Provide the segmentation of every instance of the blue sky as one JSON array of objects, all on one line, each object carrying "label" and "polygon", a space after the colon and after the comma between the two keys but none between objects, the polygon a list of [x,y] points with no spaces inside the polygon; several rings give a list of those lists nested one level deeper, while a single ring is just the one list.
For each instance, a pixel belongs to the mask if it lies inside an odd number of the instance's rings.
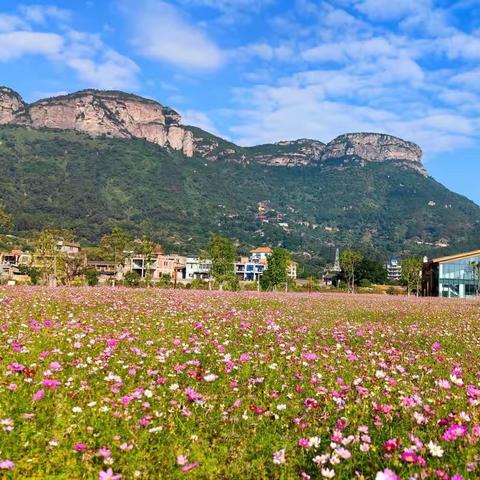
[{"label": "blue sky", "polygon": [[480,203],[479,177],[480,131],[480,2],[476,0],[284,0],[57,0],[29,2],[3,0],[0,4],[0,83],[15,88],[27,101],[89,87],[120,89],[153,98],[178,110],[186,123],[194,124],[244,145],[249,145],[303,137],[315,138],[326,142],[345,132],[370,131],[390,133],[418,143],[424,150],[426,166],[432,175],[450,188]]}]

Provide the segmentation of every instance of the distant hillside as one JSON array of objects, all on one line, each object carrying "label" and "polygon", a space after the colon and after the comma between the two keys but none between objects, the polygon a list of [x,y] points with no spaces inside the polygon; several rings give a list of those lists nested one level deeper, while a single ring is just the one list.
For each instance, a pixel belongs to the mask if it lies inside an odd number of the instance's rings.
[{"label": "distant hillside", "polygon": [[[13,215],[18,233],[25,233],[50,225],[74,229],[82,242],[95,242],[114,226],[121,226],[134,233],[146,233],[173,251],[194,252],[204,246],[210,232],[218,231],[238,240],[244,246],[265,243],[284,246],[296,253],[298,258],[312,264],[331,261],[334,247],[353,246],[385,257],[393,253],[443,254],[450,251],[477,248],[480,240],[480,207],[461,196],[451,192],[427,175],[416,156],[421,155],[417,146],[388,136],[374,136],[377,145],[360,148],[358,144],[359,135],[339,141],[333,146],[306,140],[245,149],[222,140],[196,128],[186,127],[197,143],[192,156],[185,155],[183,151],[136,138],[93,137],[71,130],[33,129],[28,126],[0,126],[0,200]],[[373,157],[371,152],[379,143],[390,159]],[[267,160],[275,158],[288,158],[292,155],[298,159],[286,162]],[[447,248],[434,247],[435,242],[450,244]],[[336,153],[325,158],[328,147]],[[201,142],[204,151],[197,149]]]}]

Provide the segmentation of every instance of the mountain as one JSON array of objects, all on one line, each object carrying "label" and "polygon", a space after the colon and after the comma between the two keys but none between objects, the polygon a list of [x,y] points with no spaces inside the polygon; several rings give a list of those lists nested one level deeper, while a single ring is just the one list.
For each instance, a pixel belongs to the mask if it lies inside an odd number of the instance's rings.
[{"label": "mountain", "polygon": [[179,113],[152,100],[120,92],[88,90],[27,104],[12,89],[0,87],[0,200],[13,215],[18,233],[26,233],[50,224],[74,229],[83,242],[95,242],[113,226],[121,226],[137,234],[146,233],[173,251],[193,252],[204,246],[210,232],[219,231],[239,240],[244,248],[254,244],[282,244],[310,263],[330,262],[335,247],[356,246],[384,258],[393,253],[443,254],[451,251],[478,247],[480,235],[480,206],[448,190],[428,175],[421,161],[422,151],[417,145],[389,135],[370,133],[352,133],[340,136],[326,144],[316,140],[303,139],[250,147],[241,147],[195,127],[182,125]]}]

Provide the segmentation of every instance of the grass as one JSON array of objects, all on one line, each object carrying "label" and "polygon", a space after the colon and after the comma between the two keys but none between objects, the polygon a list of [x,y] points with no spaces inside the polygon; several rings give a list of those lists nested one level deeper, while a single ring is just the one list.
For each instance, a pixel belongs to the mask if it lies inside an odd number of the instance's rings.
[{"label": "grass", "polygon": [[0,351],[2,378],[0,385],[0,478],[105,479],[158,478],[230,479],[351,478],[378,479],[438,478],[454,480],[480,477],[480,347],[480,303],[368,295],[288,294],[229,293],[196,291],[16,287],[0,289]]}]

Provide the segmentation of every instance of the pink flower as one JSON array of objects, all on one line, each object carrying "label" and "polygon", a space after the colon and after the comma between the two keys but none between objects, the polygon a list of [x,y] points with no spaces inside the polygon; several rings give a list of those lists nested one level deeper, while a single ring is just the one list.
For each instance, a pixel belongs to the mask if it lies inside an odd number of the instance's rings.
[{"label": "pink flower", "polygon": [[182,455],[178,455],[176,459],[177,465],[182,466],[186,465],[188,462],[188,458],[186,456]]},{"label": "pink flower", "polygon": [[183,466],[181,470],[186,473],[193,469],[194,469],[199,466],[199,462],[194,462]]},{"label": "pink flower", "polygon": [[198,403],[202,402],[204,398],[202,395],[191,388],[187,387],[184,392],[186,396],[189,401],[194,403]]},{"label": "pink flower", "polygon": [[405,450],[401,455],[402,460],[403,460],[408,463],[413,463],[417,462],[418,457],[417,457],[416,453],[412,450]]},{"label": "pink flower", "polygon": [[431,347],[432,349],[432,351],[437,352],[441,349],[441,344],[438,342],[434,342]]},{"label": "pink flower", "polygon": [[26,367],[22,364],[15,362],[11,364],[7,366],[7,368],[12,371],[17,372],[22,372]]},{"label": "pink flower", "polygon": [[61,385],[61,382],[57,380],[48,378],[45,378],[42,383],[46,387],[53,390],[54,389]]},{"label": "pink flower", "polygon": [[0,461],[0,470],[13,470],[15,465],[13,464],[15,463],[9,460],[2,460],[4,461]]},{"label": "pink flower", "polygon": [[395,437],[394,439],[390,439],[385,442],[383,446],[384,450],[389,453],[392,452],[398,448],[398,441]]},{"label": "pink flower", "polygon": [[52,361],[49,366],[52,371],[60,371],[62,368],[60,363],[56,361]]},{"label": "pink flower", "polygon": [[103,447],[98,450],[98,455],[101,457],[105,458],[105,459],[110,457],[111,453],[111,452],[107,447]]},{"label": "pink flower", "polygon": [[82,452],[86,449],[86,445],[84,443],[80,442],[74,445],[74,451],[81,453]]},{"label": "pink flower", "polygon": [[42,389],[33,394],[33,399],[34,401],[38,401],[45,397],[45,390]]},{"label": "pink flower", "polygon": [[303,448],[309,448],[311,445],[311,443],[309,439],[307,438],[300,438],[298,441],[298,446],[302,447]]},{"label": "pink flower", "polygon": [[382,472],[377,472],[375,479],[376,480],[402,480],[399,476],[395,474],[395,472],[389,469],[386,469]]},{"label": "pink flower", "polygon": [[119,474],[114,474],[113,470],[110,467],[106,472],[104,471],[99,472],[99,480],[119,480],[121,479],[121,475]]},{"label": "pink flower", "polygon": [[463,426],[465,425],[454,424],[449,427],[442,437],[444,441],[453,441],[457,439],[466,435],[467,431],[467,427]]}]

